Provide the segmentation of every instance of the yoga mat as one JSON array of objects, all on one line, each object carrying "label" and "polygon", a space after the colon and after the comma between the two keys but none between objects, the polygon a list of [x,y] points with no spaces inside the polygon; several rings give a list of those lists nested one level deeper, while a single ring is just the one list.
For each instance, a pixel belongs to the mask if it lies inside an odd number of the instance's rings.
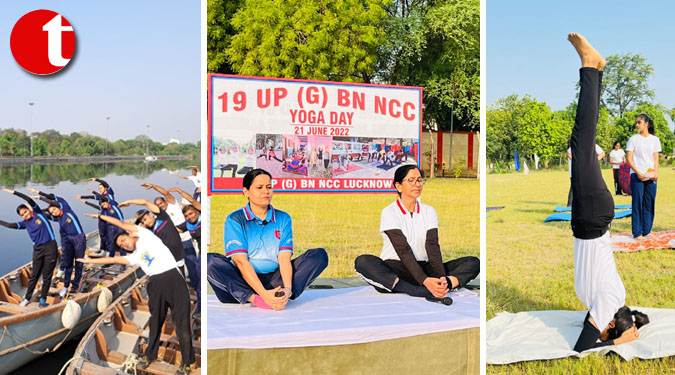
[{"label": "yoga mat", "polygon": [[447,306],[402,294],[378,293],[373,287],[366,287],[318,290],[307,290],[296,300],[291,300],[284,311],[273,311],[253,307],[249,304],[222,304],[213,294],[207,297],[209,321],[207,346],[209,350],[232,348],[253,349],[302,347],[356,344],[478,327],[480,319],[480,304],[478,295],[465,289],[450,294],[454,301],[453,305]]},{"label": "yoga mat", "polygon": [[610,239],[613,251],[618,252],[632,252],[650,249],[671,249],[675,248],[675,230],[669,230],[671,231],[654,232],[655,238],[648,237],[644,240],[638,240],[633,237],[632,233],[628,232],[622,233],[612,234]]},{"label": "yoga mat", "polygon": [[624,344],[593,349],[580,353],[575,352],[573,348],[582,329],[583,322],[587,311],[534,311],[514,313],[501,312],[487,322],[486,350],[488,364],[506,364],[524,361],[557,359],[571,356],[584,357],[594,352],[603,355],[613,351],[627,361],[635,358],[648,359],[661,358],[675,355],[675,309],[637,308],[631,307],[649,315],[650,323],[638,329],[640,336],[638,340]]},{"label": "yoga mat", "polygon": [[[544,221],[544,222],[555,221],[571,221],[571,213],[567,213],[565,212],[563,213],[559,213],[548,216]],[[624,218],[632,215],[632,210],[623,210],[625,211],[621,211],[615,212],[614,219],[617,219]]]},{"label": "yoga mat", "polygon": [[[571,211],[571,207],[569,207],[557,206],[554,210],[554,212],[569,212]],[[625,204],[621,205],[615,205],[615,210],[618,209],[631,209],[631,204]]]},{"label": "yoga mat", "polygon": [[486,210],[487,212],[492,211],[499,210],[505,208],[505,206],[496,206],[492,207],[487,207]]}]

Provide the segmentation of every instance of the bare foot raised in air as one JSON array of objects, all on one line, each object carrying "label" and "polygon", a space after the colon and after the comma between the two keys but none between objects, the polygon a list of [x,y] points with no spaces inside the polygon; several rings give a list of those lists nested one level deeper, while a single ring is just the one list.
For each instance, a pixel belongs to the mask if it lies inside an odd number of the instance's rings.
[{"label": "bare foot raised in air", "polygon": [[568,33],[568,39],[574,47],[579,55],[581,59],[582,67],[591,67],[600,70],[604,69],[606,63],[605,60],[599,52],[593,48],[591,44],[581,35],[576,33]]}]

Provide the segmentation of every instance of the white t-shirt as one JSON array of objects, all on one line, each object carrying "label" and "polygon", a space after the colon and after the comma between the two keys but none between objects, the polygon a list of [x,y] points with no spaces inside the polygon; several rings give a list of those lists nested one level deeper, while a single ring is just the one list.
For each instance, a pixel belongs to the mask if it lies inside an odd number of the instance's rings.
[{"label": "white t-shirt", "polygon": [[[173,224],[177,226],[185,222],[185,218],[182,212],[181,206],[177,203],[170,203],[169,204],[167,200],[167,207],[166,212],[170,217]],[[188,231],[186,231],[179,234],[182,242],[191,240],[191,237]]]},{"label": "white t-shirt", "polygon": [[[627,152],[633,152],[633,160],[637,169],[643,174],[647,173],[648,169],[654,169],[654,164],[653,153],[662,151],[659,138],[651,134],[647,137],[643,137],[639,133],[630,138],[627,144],[626,149]],[[631,174],[635,173],[631,168]]]},{"label": "white t-shirt", "polygon": [[[621,149],[617,150],[613,149],[610,153],[609,156],[612,160],[612,161],[621,163],[625,161],[624,156],[625,156],[625,152]],[[620,168],[620,164],[611,164],[613,165],[613,169],[618,169]]]},{"label": "white t-shirt", "polygon": [[[569,173],[570,179],[572,176],[572,160],[568,158],[568,163]],[[596,144],[595,146],[596,154],[599,155],[603,153],[603,150]],[[571,147],[569,147],[566,152],[569,154],[571,154]]]},{"label": "white t-shirt", "polygon": [[388,230],[397,229],[401,230],[405,236],[415,256],[418,261],[428,261],[428,257],[425,246],[427,230],[438,228],[438,217],[436,211],[430,206],[417,202],[415,211],[411,214],[399,199],[383,209],[381,215],[381,222],[380,229],[383,239],[383,248],[380,257],[384,260],[392,259],[395,260],[400,260],[395,250],[388,237],[384,232]]},{"label": "white t-shirt", "polygon": [[617,270],[611,245],[609,230],[602,236],[593,240],[574,239],[574,255],[575,291],[579,299],[588,309],[599,330],[603,331],[613,318],[618,309],[625,305],[625,289]]},{"label": "white t-shirt", "polygon": [[150,230],[137,226],[138,232],[134,234],[138,237],[136,244],[136,248],[131,254],[124,257],[128,260],[131,265],[138,265],[147,275],[151,276],[163,273],[172,269],[177,268],[176,260],[166,245],[162,242],[160,238],[154,235]]},{"label": "white t-shirt", "polygon": [[191,181],[192,181],[196,188],[200,187],[201,185],[201,172],[199,172],[195,175],[193,175],[186,177]]}]

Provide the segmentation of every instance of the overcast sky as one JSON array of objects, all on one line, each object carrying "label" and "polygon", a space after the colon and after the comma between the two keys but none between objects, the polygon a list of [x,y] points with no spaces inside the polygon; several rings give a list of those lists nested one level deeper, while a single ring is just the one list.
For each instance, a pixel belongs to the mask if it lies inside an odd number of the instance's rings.
[{"label": "overcast sky", "polygon": [[[181,142],[197,142],[200,138],[200,63],[200,1],[95,1],[0,1],[0,80],[0,128],[29,128],[29,102],[34,102],[32,124],[33,131],[53,129],[66,134],[83,131],[102,137],[106,137],[106,116],[110,116],[108,133],[110,140],[129,139],[146,133],[156,141],[165,142],[180,135]],[[63,70],[53,75],[41,77],[26,72],[15,62],[10,49],[10,35],[15,22],[25,14],[36,9],[47,9],[60,13],[72,24],[76,37],[76,55]]]}]

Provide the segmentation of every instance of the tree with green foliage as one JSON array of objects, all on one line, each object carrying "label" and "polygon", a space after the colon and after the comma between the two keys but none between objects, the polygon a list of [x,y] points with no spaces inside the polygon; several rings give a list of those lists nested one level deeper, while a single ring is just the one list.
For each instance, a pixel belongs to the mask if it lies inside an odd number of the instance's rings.
[{"label": "tree with green foliage", "polygon": [[235,33],[235,30],[231,23],[231,19],[243,4],[243,0],[207,0],[207,71],[214,73],[234,74],[234,70],[226,58],[225,52],[228,48]]},{"label": "tree with green foliage", "polygon": [[607,63],[603,75],[603,91],[601,94],[602,105],[607,107],[614,117],[622,117],[625,112],[650,99],[654,99],[654,91],[648,88],[648,80],[654,71],[653,66],[640,54],[633,54],[630,53],[622,55],[618,54],[608,56],[606,59]]},{"label": "tree with green foliage", "polygon": [[231,24],[237,32],[232,39],[226,54],[234,70],[242,75],[354,82],[370,82],[375,64],[377,46],[381,44],[384,34],[380,26],[385,13],[382,8],[385,0],[248,0],[232,18]]},{"label": "tree with green foliage", "polygon": [[378,49],[376,80],[392,84],[424,86],[424,120],[426,127],[441,130],[450,130],[452,117],[454,130],[475,130],[479,129],[480,99],[480,5],[479,0],[453,0],[439,1],[397,0],[385,7],[388,16],[382,21],[386,37],[383,44]]}]

